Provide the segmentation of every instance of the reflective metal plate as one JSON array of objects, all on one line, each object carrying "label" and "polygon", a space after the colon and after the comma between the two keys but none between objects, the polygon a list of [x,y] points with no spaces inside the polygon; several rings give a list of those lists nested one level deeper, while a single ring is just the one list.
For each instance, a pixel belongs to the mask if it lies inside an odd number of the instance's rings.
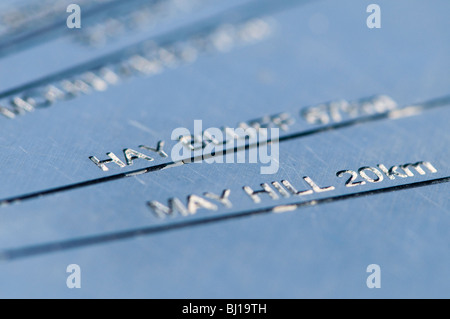
[{"label": "reflective metal plate", "polygon": [[[446,297],[450,290],[448,249],[450,158],[450,79],[448,1],[376,1],[381,9],[381,29],[366,27],[368,1],[171,1],[80,1],[82,29],[67,29],[66,1],[4,1],[0,18],[0,205],[0,297],[284,298],[317,297]],[[204,128],[279,128],[279,140],[230,148],[226,154],[248,159],[251,153],[268,146],[278,154],[275,174],[260,174],[265,163],[206,163],[206,159],[225,159],[225,153],[205,154],[202,163],[191,162],[196,156],[174,159],[171,155],[179,140],[172,139],[172,131],[182,127],[194,132],[194,120],[201,120]],[[67,288],[67,265],[78,264],[81,270],[81,289]],[[381,266],[381,288],[369,289],[367,266],[374,264]]]}]

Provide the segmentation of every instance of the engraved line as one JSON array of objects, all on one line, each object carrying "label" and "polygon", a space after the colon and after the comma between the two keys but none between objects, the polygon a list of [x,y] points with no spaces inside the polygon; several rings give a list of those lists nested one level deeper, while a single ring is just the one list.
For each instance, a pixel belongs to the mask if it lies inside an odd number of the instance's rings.
[{"label": "engraved line", "polygon": [[[219,151],[213,154],[209,154],[197,156],[175,162],[163,163],[145,168],[141,168],[108,176],[48,189],[15,196],[0,200],[0,207],[18,203],[22,201],[33,199],[66,191],[112,181],[128,177],[157,171],[175,167],[201,160],[224,155],[250,149],[265,144],[271,144],[271,140],[254,144],[248,144],[230,149]],[[345,128],[371,122],[387,119],[391,119],[392,114],[395,113],[395,119],[419,114],[426,111],[439,107],[450,106],[450,95],[445,97],[434,99],[424,103],[413,106],[419,110],[411,114],[408,112],[402,115],[401,110],[410,108],[410,105],[404,108],[364,117],[324,126],[304,131],[286,135],[279,138],[279,143],[287,141]]]},{"label": "engraved line", "polygon": [[123,231],[83,237],[75,239],[64,240],[12,249],[6,249],[0,252],[0,261],[9,261],[39,255],[100,244],[130,239],[142,236],[152,235],[165,232],[197,226],[211,224],[223,221],[271,213],[281,213],[294,210],[305,207],[314,206],[361,197],[370,196],[379,194],[440,184],[450,182],[450,176],[440,178],[400,185],[377,189],[311,200],[294,203],[286,205],[280,205],[217,216],[157,226],[152,226]]}]

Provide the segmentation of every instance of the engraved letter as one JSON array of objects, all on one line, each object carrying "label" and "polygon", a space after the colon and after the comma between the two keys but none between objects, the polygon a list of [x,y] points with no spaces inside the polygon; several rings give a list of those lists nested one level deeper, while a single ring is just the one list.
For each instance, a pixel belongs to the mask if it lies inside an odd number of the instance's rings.
[{"label": "engraved letter", "polygon": [[165,142],[163,141],[158,141],[156,149],[145,145],[141,145],[138,147],[144,149],[149,150],[158,154],[162,157],[168,157],[167,153],[163,150],[163,149]]},{"label": "engraved letter", "polygon": [[196,195],[191,195],[189,196],[188,197],[188,210],[190,214],[195,214],[198,209],[200,208],[204,208],[210,210],[217,210],[217,206],[214,204]]},{"label": "engraved letter", "polygon": [[261,203],[261,198],[257,195],[263,193],[264,193],[268,194],[271,198],[275,200],[279,198],[278,194],[266,183],[260,184],[263,189],[258,191],[254,191],[253,189],[248,186],[244,186],[243,188],[244,190],[250,197],[255,203]]},{"label": "engraved letter", "polygon": [[108,171],[109,170],[107,166],[105,165],[108,163],[113,162],[119,166],[121,167],[125,167],[126,166],[114,153],[110,152],[109,153],[105,154],[111,158],[109,159],[103,160],[101,161],[97,158],[94,156],[90,156],[89,159],[100,168],[104,171]]},{"label": "engraved letter", "polygon": [[168,216],[173,216],[175,211],[179,212],[182,216],[188,216],[189,214],[188,210],[182,203],[178,198],[171,198],[168,202],[168,206],[166,206],[157,201],[151,201],[147,202],[148,207],[152,209],[156,216],[160,218],[164,218]]},{"label": "engraved letter", "polygon": [[132,149],[128,149],[128,148],[123,150],[124,155],[126,160],[127,165],[132,165],[134,159],[144,159],[148,161],[153,161],[154,159],[146,155]]},{"label": "engraved letter", "polygon": [[414,175],[410,169],[411,167],[415,169],[420,175],[424,175],[427,173],[422,169],[421,165],[425,166],[431,173],[436,173],[437,171],[432,165],[430,162],[425,162],[421,161],[423,162],[418,162],[414,164],[409,163],[407,164],[401,165],[401,167],[407,175],[411,177],[414,176]]},{"label": "engraved letter", "polygon": [[303,177],[303,178],[313,190],[314,192],[319,193],[323,192],[330,191],[334,190],[336,188],[334,186],[322,187],[324,188],[319,187],[310,177],[307,176]]},{"label": "engraved letter", "polygon": [[[376,168],[370,167],[362,167],[358,171],[361,176],[362,177],[367,181],[373,183],[375,183],[383,181],[383,176],[380,171],[379,172]],[[376,175],[377,178],[375,179],[367,175],[366,171],[369,171]]]},{"label": "engraved letter", "polygon": [[297,191],[297,189],[293,187],[291,183],[287,180],[282,180],[281,182],[293,195],[300,196],[313,194],[313,190]]},{"label": "engraved letter", "polygon": [[229,200],[229,196],[231,192],[229,189],[225,189],[222,193],[222,195],[220,196],[213,193],[208,192],[204,193],[204,196],[208,198],[213,199],[219,202],[225,206],[225,207],[230,208],[232,207],[231,201]]}]

